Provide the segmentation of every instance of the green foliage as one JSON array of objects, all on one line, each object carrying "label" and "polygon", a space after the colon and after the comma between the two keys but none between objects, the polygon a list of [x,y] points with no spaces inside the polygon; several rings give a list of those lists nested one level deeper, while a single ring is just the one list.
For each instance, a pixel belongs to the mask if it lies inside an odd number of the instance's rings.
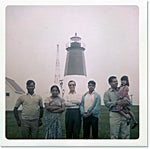
[{"label": "green foliage", "polygon": [[[18,127],[16,122],[12,111],[7,111],[6,114],[6,138],[9,139],[20,139],[21,137],[21,135],[20,128]],[[99,122],[99,139],[109,139],[109,125],[108,110],[105,106],[101,106],[101,112]],[[137,128],[131,129],[131,139],[138,139],[139,135],[139,126],[135,127]],[[134,113],[137,120],[138,122],[139,120],[139,106],[134,106],[133,105],[132,110]],[[63,138],[66,138],[65,131],[65,111],[63,114]],[[43,134],[42,125],[39,129],[39,139],[43,139]],[[82,129],[83,130],[81,126],[81,130],[80,137],[81,139],[83,135]],[[132,124],[131,125],[132,127]]]}]

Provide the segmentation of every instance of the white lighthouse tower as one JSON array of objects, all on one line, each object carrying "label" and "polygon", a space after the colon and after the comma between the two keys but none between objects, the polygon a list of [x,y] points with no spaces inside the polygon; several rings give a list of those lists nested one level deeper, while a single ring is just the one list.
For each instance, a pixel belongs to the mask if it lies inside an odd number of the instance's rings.
[{"label": "white lighthouse tower", "polygon": [[75,33],[75,36],[71,37],[70,40],[69,44],[67,44],[66,51],[67,49],[67,54],[65,66],[64,75],[64,79],[63,81],[65,93],[69,92],[68,91],[68,83],[70,80],[74,80],[76,83],[76,91],[79,93],[83,94],[87,89],[87,77],[85,61],[84,53],[85,49],[85,46],[82,41],[81,43],[81,38],[77,36],[77,33]]}]

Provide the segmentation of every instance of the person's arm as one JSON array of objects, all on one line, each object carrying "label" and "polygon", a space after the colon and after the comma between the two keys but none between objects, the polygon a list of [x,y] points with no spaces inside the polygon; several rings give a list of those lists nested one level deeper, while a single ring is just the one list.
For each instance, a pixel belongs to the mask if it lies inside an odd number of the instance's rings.
[{"label": "person's arm", "polygon": [[40,112],[39,119],[38,123],[39,127],[42,126],[42,121],[43,113],[44,109],[43,106],[40,106]]},{"label": "person's arm", "polygon": [[43,107],[40,107],[40,114],[39,118],[41,119],[43,117],[43,113],[44,109]]},{"label": "person's arm", "polygon": [[59,106],[49,105],[49,103],[44,103],[46,109],[52,112],[52,111],[56,110],[60,108]]},{"label": "person's arm", "polygon": [[81,101],[80,108],[80,113],[82,117],[84,114],[84,96],[83,94]]},{"label": "person's arm", "polygon": [[80,105],[80,101],[76,100],[74,100],[73,99],[72,104],[79,105]]},{"label": "person's arm", "polygon": [[106,107],[110,109],[112,106],[116,106],[116,101],[113,101],[111,100],[108,92],[105,92],[103,98],[104,103]]},{"label": "person's arm", "polygon": [[65,106],[68,107],[72,107],[78,105],[72,101],[70,101],[68,95],[65,95],[64,100],[65,98]]},{"label": "person's arm", "polygon": [[42,97],[39,101],[40,111],[39,119],[41,119],[43,116],[43,110],[44,112],[43,106],[43,102]]},{"label": "person's arm", "polygon": [[19,115],[18,108],[19,108],[22,103],[23,105],[23,101],[21,97],[19,97],[16,102],[16,103],[14,107],[14,111],[13,109],[14,116],[17,122],[17,124],[20,128],[21,124],[21,121],[19,117]]},{"label": "person's arm", "polygon": [[72,103],[78,105],[82,104],[81,103],[82,95],[80,94],[76,94],[75,98],[74,99],[73,101],[72,99]]},{"label": "person's arm", "polygon": [[19,117],[18,108],[16,107],[14,107],[13,113],[14,111],[14,116],[17,122],[17,124],[20,128],[21,124],[21,121]]},{"label": "person's arm", "polygon": [[115,103],[122,106],[131,106],[132,104],[131,100],[125,97],[122,99],[120,99]]},{"label": "person's arm", "polygon": [[56,113],[60,113],[64,111],[65,110],[65,106],[64,101],[61,106],[62,107],[58,107],[60,108],[52,111],[52,112]]},{"label": "person's arm", "polygon": [[76,104],[69,101],[65,101],[65,106],[67,107],[71,107],[76,106]]}]

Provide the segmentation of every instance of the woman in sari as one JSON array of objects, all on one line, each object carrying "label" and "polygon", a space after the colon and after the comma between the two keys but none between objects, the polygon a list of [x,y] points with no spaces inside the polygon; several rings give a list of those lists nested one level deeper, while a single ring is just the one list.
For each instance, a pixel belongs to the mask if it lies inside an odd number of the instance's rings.
[{"label": "woman in sari", "polygon": [[63,99],[59,96],[60,92],[59,87],[55,85],[53,85],[50,90],[50,91],[52,95],[49,97],[47,97],[44,103],[45,107],[44,115],[43,120],[44,136],[45,139],[61,139],[62,137],[62,113],[65,109],[64,99]]}]

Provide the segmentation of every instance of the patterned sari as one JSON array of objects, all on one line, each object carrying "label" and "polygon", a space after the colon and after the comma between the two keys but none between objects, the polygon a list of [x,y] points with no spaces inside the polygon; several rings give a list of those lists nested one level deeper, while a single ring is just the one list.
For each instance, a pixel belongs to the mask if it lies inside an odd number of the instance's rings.
[{"label": "patterned sari", "polygon": [[[43,118],[43,122],[44,136],[45,139],[61,139],[62,137],[62,113],[54,113],[49,111],[45,109]],[[50,105],[61,106],[64,101],[63,99],[59,97],[53,101],[52,100],[49,96],[45,101],[46,102],[44,103],[49,102]]]}]

